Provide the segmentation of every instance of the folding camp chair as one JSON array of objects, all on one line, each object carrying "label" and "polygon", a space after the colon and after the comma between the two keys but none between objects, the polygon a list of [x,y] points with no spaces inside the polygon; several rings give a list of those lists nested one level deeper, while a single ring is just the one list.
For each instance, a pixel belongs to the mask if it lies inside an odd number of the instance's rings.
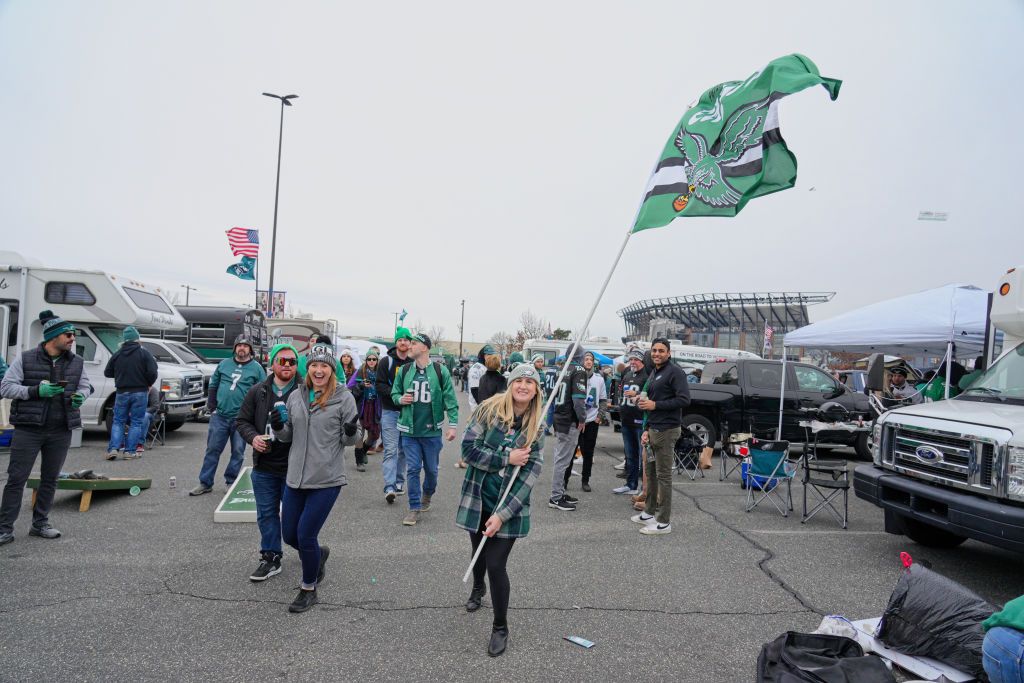
[{"label": "folding camp chair", "polygon": [[749,456],[749,448],[747,443],[752,436],[749,434],[734,434],[729,437],[727,441],[720,450],[720,462],[721,468],[720,481],[724,481],[734,472],[738,471]]},{"label": "folding camp chair", "polygon": [[[791,490],[791,483],[797,472],[796,466],[788,461],[789,441],[765,441],[756,439],[751,441],[749,461],[749,467],[747,471],[747,492],[746,513],[750,511],[764,500],[769,500],[784,517],[788,517],[788,513],[793,510]],[[786,498],[780,491],[784,482],[786,489]]]},{"label": "folding camp chair", "polygon": [[[819,460],[816,456],[818,433],[815,433],[815,442],[813,446],[805,443],[802,456],[803,512],[801,523],[805,523],[822,509],[828,509],[843,529],[847,529],[848,513],[848,496],[850,485],[848,463],[844,460]],[[808,490],[816,494],[820,500],[808,511]],[[842,494],[843,510],[841,516],[834,505],[833,499]]]},{"label": "folding camp chair", "polygon": [[160,399],[157,410],[151,422],[148,436],[149,438],[149,444],[148,448],[152,449],[159,440],[160,445],[165,445],[166,433],[166,423],[167,407],[164,392],[161,392]]},{"label": "folding camp chair", "polygon": [[704,479],[704,473],[699,463],[700,455],[705,443],[700,437],[684,425],[680,436],[674,447],[674,471],[684,473],[693,481],[699,476]]}]

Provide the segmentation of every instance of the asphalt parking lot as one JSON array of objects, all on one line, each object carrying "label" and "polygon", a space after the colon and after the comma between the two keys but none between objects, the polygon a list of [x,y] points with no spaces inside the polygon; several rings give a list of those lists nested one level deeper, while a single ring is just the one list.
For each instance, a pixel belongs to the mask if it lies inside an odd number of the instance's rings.
[{"label": "asphalt parking lot", "polygon": [[[17,541],[0,549],[0,680],[254,680],[262,678],[441,681],[480,679],[741,681],[751,679],[761,644],[788,630],[813,630],[826,613],[858,618],[880,615],[897,578],[901,549],[999,604],[1024,593],[1024,564],[1020,556],[971,541],[954,550],[931,550],[883,532],[881,511],[850,496],[850,529],[843,531],[823,513],[803,526],[798,517],[784,518],[768,506],[745,514],[738,479],[719,483],[717,466],[695,483],[678,474],[673,501],[673,534],[656,538],[639,535],[625,497],[609,493],[619,482],[612,467],[622,458],[619,435],[602,428],[590,494],[581,493],[575,476],[569,489],[582,500],[578,512],[558,512],[544,506],[551,473],[545,471],[534,499],[532,534],[515,545],[509,564],[512,587],[509,651],[493,661],[485,653],[491,615],[487,608],[470,615],[462,609],[469,588],[460,581],[471,554],[467,534],[453,525],[462,470],[456,470],[457,444],[443,449],[439,492],[418,527],[402,527],[405,498],[390,507],[383,501],[378,454],[365,474],[349,468],[349,481],[320,539],[333,548],[318,607],[300,616],[286,612],[300,579],[297,556],[286,548],[284,573],[260,585],[246,579],[257,562],[258,536],[255,524],[214,524],[213,511],[226,489],[219,477],[213,494],[189,499],[187,492],[196,482],[205,443],[205,424],[188,424],[138,461],[104,462],[105,438],[87,433],[84,447],[70,451],[65,471],[88,467],[112,476],[140,475],[153,478],[153,487],[135,498],[123,493],[96,493],[89,512],[78,513],[78,493],[59,490],[50,520],[65,536],[53,542],[27,536],[29,494],[16,527]],[[562,639],[571,634],[596,642],[588,651]],[[798,511],[801,490],[793,485]]]}]

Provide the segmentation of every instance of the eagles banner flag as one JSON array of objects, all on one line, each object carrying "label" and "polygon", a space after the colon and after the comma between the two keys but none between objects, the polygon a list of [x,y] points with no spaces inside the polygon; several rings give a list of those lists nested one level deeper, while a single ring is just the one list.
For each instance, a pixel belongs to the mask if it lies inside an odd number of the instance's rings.
[{"label": "eagles banner flag", "polygon": [[244,280],[255,280],[255,271],[256,259],[249,256],[243,256],[240,262],[227,267],[226,272]]},{"label": "eagles banner flag", "polygon": [[667,142],[648,184],[632,233],[664,226],[679,217],[736,215],[750,199],[794,187],[798,163],[780,134],[777,105],[781,98],[815,85],[822,85],[834,101],[838,96],[842,81],[820,76],[815,64],[805,56],[793,54],[775,60],[743,81],[727,81],[705,91],[694,106],[687,111]]}]

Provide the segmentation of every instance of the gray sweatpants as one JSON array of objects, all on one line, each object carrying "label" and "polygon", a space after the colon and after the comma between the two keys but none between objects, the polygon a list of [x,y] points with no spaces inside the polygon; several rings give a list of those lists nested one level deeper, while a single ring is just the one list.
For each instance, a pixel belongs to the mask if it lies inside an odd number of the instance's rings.
[{"label": "gray sweatpants", "polygon": [[578,443],[579,431],[571,427],[567,433],[556,432],[556,443],[554,449],[552,472],[552,484],[551,501],[560,498],[565,492],[564,476],[572,461]]}]

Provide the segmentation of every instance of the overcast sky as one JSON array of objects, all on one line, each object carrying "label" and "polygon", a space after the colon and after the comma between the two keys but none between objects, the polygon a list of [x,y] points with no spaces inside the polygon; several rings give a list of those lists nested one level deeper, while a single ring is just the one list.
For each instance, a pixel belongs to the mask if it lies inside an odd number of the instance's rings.
[{"label": "overcast sky", "polygon": [[[858,2],[839,10],[826,3],[544,2],[317,3],[301,2],[19,2],[0,1],[0,210],[3,246],[58,266],[102,269],[172,289],[186,283],[198,288],[193,304],[251,302],[251,284],[223,273],[234,262],[223,231],[234,226],[259,228],[264,250],[261,286],[267,287],[279,106],[262,91],[301,95],[285,116],[275,287],[300,309],[339,320],[342,334],[387,334],[396,310],[457,337],[460,299],[466,298],[466,339],[481,341],[500,329],[513,331],[526,308],[564,328],[578,328],[631,222],[654,160],[686,107],[712,84],[745,77],[775,57],[800,51],[844,84],[836,103],[820,87],[786,98],[780,106],[781,131],[801,165],[796,189],[753,201],[734,219],[687,219],[633,236],[590,330],[615,338],[625,333],[618,309],[643,298],[723,291],[836,291],[833,303],[811,309],[815,320],[878,300],[958,280],[989,288],[1007,267],[1024,264],[1024,232],[1020,218],[1024,60],[1024,4],[1018,0],[963,2]],[[922,210],[949,212],[948,222],[917,221]]]}]

